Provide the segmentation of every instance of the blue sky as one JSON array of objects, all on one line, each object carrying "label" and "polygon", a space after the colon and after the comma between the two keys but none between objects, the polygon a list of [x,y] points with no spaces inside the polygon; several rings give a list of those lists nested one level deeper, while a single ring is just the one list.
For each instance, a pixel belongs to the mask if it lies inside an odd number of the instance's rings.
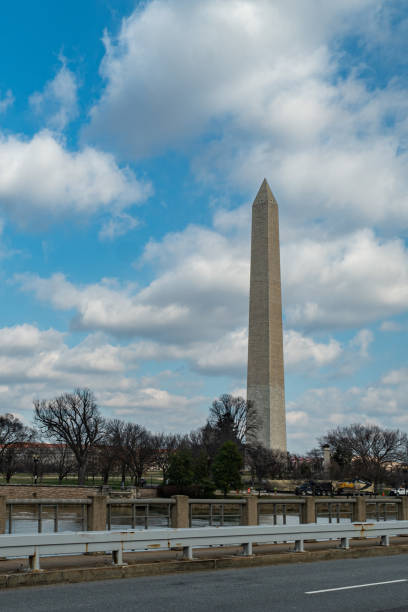
[{"label": "blue sky", "polygon": [[270,0],[155,0],[148,2],[98,0],[55,2],[23,2],[2,7],[0,38],[0,407],[31,422],[33,398],[49,398],[80,385],[92,388],[105,415],[136,421],[154,431],[189,431],[204,423],[212,399],[224,392],[245,393],[249,273],[250,205],[266,176],[280,206],[288,435],[289,450],[300,452],[313,446],[326,429],[358,421],[407,430],[408,182],[407,58],[408,8],[403,0],[345,0],[341,3]]}]

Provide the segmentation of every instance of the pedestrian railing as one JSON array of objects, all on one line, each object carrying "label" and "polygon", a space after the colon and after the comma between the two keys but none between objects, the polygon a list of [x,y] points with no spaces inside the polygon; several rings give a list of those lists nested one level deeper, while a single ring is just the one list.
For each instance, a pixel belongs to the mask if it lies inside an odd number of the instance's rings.
[{"label": "pedestrian railing", "polygon": [[378,521],[385,521],[394,520],[398,519],[398,504],[401,503],[399,499],[391,499],[382,498],[373,501],[369,500],[366,503],[366,516],[367,520],[372,519]]},{"label": "pedestrian railing", "polygon": [[275,525],[298,524],[302,523],[302,508],[305,503],[304,499],[294,498],[286,498],[272,499],[258,498],[258,525],[271,524]]},{"label": "pedestrian railing", "polygon": [[397,498],[393,497],[320,497],[272,496],[268,498],[252,496],[223,499],[191,499],[182,495],[169,498],[157,498],[113,499],[103,495],[97,495],[83,499],[39,498],[9,499],[0,496],[0,533],[43,533],[67,531],[97,530],[148,529],[225,526],[288,525],[315,523],[339,523],[365,520],[378,521],[408,520],[408,497]]},{"label": "pedestrian railing", "polygon": [[175,501],[174,499],[169,499],[160,498],[156,499],[108,500],[107,505],[107,519],[106,526],[107,530],[138,529],[162,528],[171,526],[171,508]]},{"label": "pedestrian railing", "polygon": [[228,499],[219,500],[215,499],[189,499],[189,523],[190,527],[194,527],[234,525],[239,525],[242,523],[243,511],[243,507],[246,503],[245,499],[228,500]]},{"label": "pedestrian railing", "polygon": [[87,530],[87,507],[92,503],[90,499],[39,499],[8,499],[6,503],[6,527],[5,531],[10,534],[17,533],[38,532],[38,533],[81,530]]},{"label": "pedestrian railing", "polygon": [[353,507],[355,503],[355,499],[339,500],[340,499],[332,500],[322,499],[316,499],[315,507],[316,509],[315,514],[316,518],[316,522],[341,523],[342,522],[352,522],[354,512]]},{"label": "pedestrian railing", "polygon": [[132,551],[167,550],[182,547],[184,559],[192,559],[194,548],[213,546],[243,546],[243,555],[251,555],[253,543],[261,544],[291,542],[295,542],[295,551],[304,552],[304,540],[332,540],[339,539],[341,548],[348,549],[351,538],[379,538],[382,545],[389,546],[391,536],[408,535],[408,521],[390,521],[379,523],[356,523],[333,525],[310,524],[304,525],[260,526],[250,527],[246,526],[234,527],[171,529],[114,532],[110,531],[43,534],[31,535],[0,535],[0,557],[28,557],[31,570],[40,571],[40,557],[63,554],[71,555],[95,552],[112,552],[114,565],[123,565],[123,552]]}]

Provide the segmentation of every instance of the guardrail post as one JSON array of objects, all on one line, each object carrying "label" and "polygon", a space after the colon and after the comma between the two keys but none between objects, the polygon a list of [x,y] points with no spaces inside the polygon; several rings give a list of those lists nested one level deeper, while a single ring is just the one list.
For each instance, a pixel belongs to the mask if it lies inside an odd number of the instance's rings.
[{"label": "guardrail post", "polygon": [[241,521],[241,525],[252,526],[258,526],[258,500],[257,496],[251,495],[249,496],[245,496],[246,502],[242,508]]},{"label": "guardrail post", "polygon": [[295,552],[304,552],[304,540],[295,540]]},{"label": "guardrail post", "polygon": [[175,495],[171,497],[176,501],[171,508],[171,528],[189,528],[189,497],[182,495]]},{"label": "guardrail post", "polygon": [[4,496],[0,496],[0,534],[2,534],[6,533],[6,524],[7,516],[6,501],[6,497]]},{"label": "guardrail post", "polygon": [[400,498],[400,503],[398,503],[398,520],[408,520],[408,496],[404,496]]},{"label": "guardrail post", "polygon": [[314,497],[305,497],[305,503],[302,507],[301,519],[302,524],[311,523],[316,523],[316,506]]},{"label": "guardrail post", "polygon": [[190,546],[186,546],[184,547],[183,548],[183,559],[189,560],[193,560],[193,548]]},{"label": "guardrail post", "polygon": [[347,537],[342,537],[341,539],[340,548],[345,549],[349,549],[350,545],[349,544],[349,538]]},{"label": "guardrail post", "polygon": [[90,496],[92,503],[87,506],[87,531],[106,531],[107,511],[107,496],[101,495],[96,495],[94,496]]},{"label": "guardrail post", "polygon": [[357,496],[355,501],[353,504],[353,521],[356,522],[365,522],[366,520],[366,499],[362,496]]},{"label": "guardrail post", "polygon": [[30,556],[29,557],[29,566],[30,570],[34,572],[38,572],[41,571],[40,564],[40,556],[37,547],[35,547],[34,555]]},{"label": "guardrail post", "polygon": [[112,552],[112,560],[114,565],[123,566],[127,565],[127,564],[123,562],[123,553],[122,548],[118,548],[120,549],[114,550]]}]

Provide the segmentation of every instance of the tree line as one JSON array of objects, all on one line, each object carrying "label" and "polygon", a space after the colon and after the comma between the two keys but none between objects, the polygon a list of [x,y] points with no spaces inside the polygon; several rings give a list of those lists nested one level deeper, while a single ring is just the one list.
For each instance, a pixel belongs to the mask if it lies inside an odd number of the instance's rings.
[{"label": "tree line", "polygon": [[[85,388],[60,395],[50,400],[35,400],[34,405],[34,427],[29,427],[10,414],[0,415],[0,469],[8,483],[16,472],[28,472],[39,478],[45,473],[57,473],[59,482],[76,472],[79,484],[84,484],[89,477],[100,476],[105,485],[112,475],[119,476],[123,485],[130,476],[135,487],[143,485],[143,477],[150,468],[162,472],[164,495],[182,491],[199,497],[210,496],[216,488],[225,491],[240,488],[243,467],[250,473],[251,485],[264,486],[268,479],[300,479],[329,477],[335,479],[361,478],[393,485],[405,482],[408,463],[408,442],[406,434],[397,430],[386,430],[374,425],[357,424],[333,429],[319,439],[319,446],[302,456],[266,448],[255,441],[258,424],[251,404],[242,398],[225,394],[211,404],[206,424],[188,434],[153,434],[141,425],[117,419],[106,419],[102,417],[92,392]],[[323,467],[323,449],[325,445],[329,447],[332,459],[329,474]]]}]

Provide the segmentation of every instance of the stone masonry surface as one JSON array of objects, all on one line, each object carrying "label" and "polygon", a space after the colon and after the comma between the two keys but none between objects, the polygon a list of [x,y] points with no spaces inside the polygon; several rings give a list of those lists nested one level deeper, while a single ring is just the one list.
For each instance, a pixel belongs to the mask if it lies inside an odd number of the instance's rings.
[{"label": "stone masonry surface", "polygon": [[264,180],[254,201],[252,211],[251,262],[249,318],[247,398],[254,403],[258,421],[257,439],[267,447],[286,450],[286,424],[284,390],[284,375],[280,261],[278,206],[267,182]]}]

